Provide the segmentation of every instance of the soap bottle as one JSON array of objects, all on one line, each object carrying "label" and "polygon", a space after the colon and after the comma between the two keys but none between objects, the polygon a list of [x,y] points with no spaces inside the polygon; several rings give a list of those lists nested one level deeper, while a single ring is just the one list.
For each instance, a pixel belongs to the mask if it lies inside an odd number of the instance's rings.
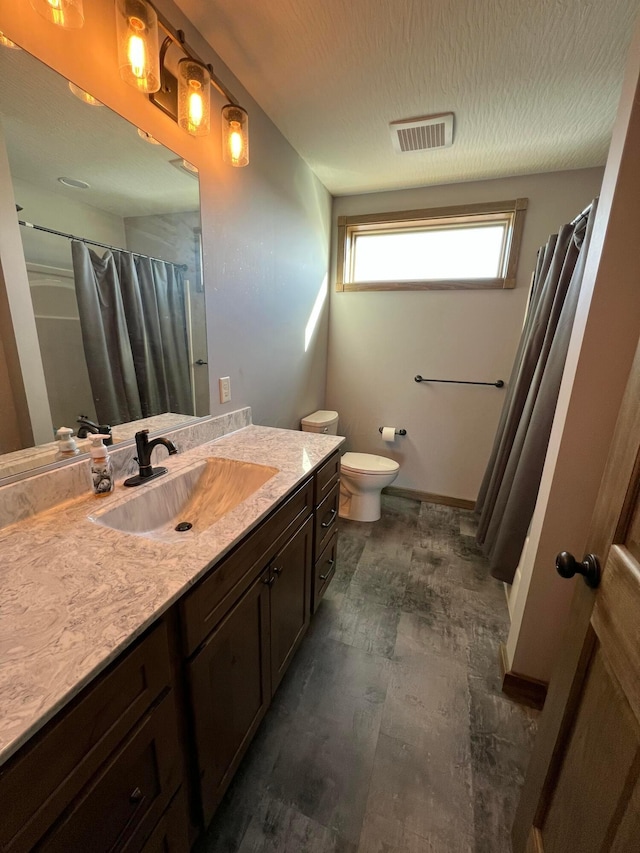
[{"label": "soap bottle", "polygon": [[56,437],[58,444],[57,452],[55,457],[57,461],[73,457],[80,452],[73,437],[73,430],[67,427],[60,427],[56,433]]},{"label": "soap bottle", "polygon": [[90,469],[94,494],[101,496],[105,495],[113,491],[114,486],[114,482],[112,462],[107,449],[103,443],[104,435],[98,434],[90,435],[91,445],[90,453],[91,459],[91,464]]}]

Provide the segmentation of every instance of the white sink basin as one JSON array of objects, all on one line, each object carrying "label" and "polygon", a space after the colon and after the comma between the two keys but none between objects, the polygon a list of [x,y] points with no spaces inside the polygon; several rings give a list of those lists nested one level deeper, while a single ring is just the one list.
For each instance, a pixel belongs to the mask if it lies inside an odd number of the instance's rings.
[{"label": "white sink basin", "polygon": [[[93,513],[88,520],[121,532],[170,541],[184,540],[205,530],[255,492],[278,472],[277,468],[224,458],[210,457],[188,469],[135,488],[131,497],[114,507]],[[191,526],[181,531],[175,530],[179,524]]]}]

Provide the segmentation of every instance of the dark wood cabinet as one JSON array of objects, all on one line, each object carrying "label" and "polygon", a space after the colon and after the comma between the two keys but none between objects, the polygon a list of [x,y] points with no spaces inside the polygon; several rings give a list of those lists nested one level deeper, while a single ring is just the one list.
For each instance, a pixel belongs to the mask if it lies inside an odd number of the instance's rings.
[{"label": "dark wood cabinet", "polygon": [[314,596],[314,612],[321,599],[327,587],[334,575],[336,567],[338,533],[337,528],[314,563],[314,574],[313,583],[315,595]]},{"label": "dark wood cabinet", "polygon": [[337,450],[318,470],[315,476],[314,497],[315,501],[314,518],[313,570],[312,585],[312,607],[311,612],[315,613],[320,601],[326,590],[335,572],[339,513],[340,455]]},{"label": "dark wood cabinet", "polygon": [[116,752],[99,771],[71,808],[40,844],[37,849],[43,853],[67,853],[75,851],[138,853],[170,802],[180,782],[180,761],[173,696],[170,692],[149,712]]},{"label": "dark wood cabinet", "polygon": [[309,518],[296,534],[272,560],[270,566],[270,589],[271,667],[272,694],[275,692],[310,622],[311,574],[313,519]]},{"label": "dark wood cabinet", "polygon": [[269,571],[267,567],[249,589],[222,620],[188,666],[201,803],[205,822],[212,816],[269,704],[271,696],[269,632]]},{"label": "dark wood cabinet", "polygon": [[164,619],[87,688],[0,771],[0,802],[12,804],[3,808],[0,823],[0,849],[9,853],[24,853],[34,849],[70,853],[107,850],[139,851],[182,782],[183,757],[176,729],[176,712],[172,685],[167,631]]},{"label": "dark wood cabinet", "polygon": [[335,571],[339,490],[339,453],[335,453],[299,486],[153,626],[0,769],[0,801],[4,804],[0,826],[0,850],[7,853],[27,853],[32,850],[66,853],[187,853],[197,829],[210,821],[309,626],[311,615]]},{"label": "dark wood cabinet", "polygon": [[311,562],[313,522],[311,516],[273,556],[266,556],[261,572],[251,586],[222,619],[187,665],[190,686],[201,804],[205,824],[211,819],[271,700],[309,624],[310,615]]},{"label": "dark wood cabinet", "polygon": [[163,815],[149,838],[142,849],[141,853],[185,853],[190,849],[184,790],[181,788],[168,808]]}]

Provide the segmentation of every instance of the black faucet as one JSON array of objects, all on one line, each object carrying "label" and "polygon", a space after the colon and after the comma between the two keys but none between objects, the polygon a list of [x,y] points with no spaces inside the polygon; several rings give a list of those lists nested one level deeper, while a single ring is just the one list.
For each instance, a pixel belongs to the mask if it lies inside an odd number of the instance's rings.
[{"label": "black faucet", "polygon": [[151,456],[153,449],[157,446],[161,445],[165,447],[170,455],[176,454],[178,451],[172,441],[163,437],[159,437],[151,441],[148,440],[149,430],[145,429],[135,434],[136,449],[137,455],[134,459],[138,462],[139,468],[139,474],[124,481],[124,486],[137,486],[151,479],[167,473],[167,468],[163,467],[152,468],[151,464]]},{"label": "black faucet", "polygon": [[104,444],[110,446],[113,442],[111,425],[98,425],[92,421],[85,415],[80,414],[76,421],[80,426],[77,431],[78,438],[86,438],[89,433],[94,434],[100,434],[105,435]]}]

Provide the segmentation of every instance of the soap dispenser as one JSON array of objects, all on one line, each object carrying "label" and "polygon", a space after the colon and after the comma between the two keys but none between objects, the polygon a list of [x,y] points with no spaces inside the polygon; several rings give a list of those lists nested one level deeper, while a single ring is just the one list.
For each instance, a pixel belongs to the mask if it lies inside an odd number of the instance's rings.
[{"label": "soap dispenser", "polygon": [[114,482],[112,462],[109,456],[108,451],[103,442],[105,436],[101,434],[95,434],[90,436],[91,444],[90,454],[91,458],[91,475],[94,494],[101,496],[105,495],[113,491],[114,486]]},{"label": "soap dispenser", "polygon": [[67,427],[60,427],[56,433],[56,437],[58,445],[56,456],[57,461],[76,456],[80,452],[73,437],[73,430]]}]

